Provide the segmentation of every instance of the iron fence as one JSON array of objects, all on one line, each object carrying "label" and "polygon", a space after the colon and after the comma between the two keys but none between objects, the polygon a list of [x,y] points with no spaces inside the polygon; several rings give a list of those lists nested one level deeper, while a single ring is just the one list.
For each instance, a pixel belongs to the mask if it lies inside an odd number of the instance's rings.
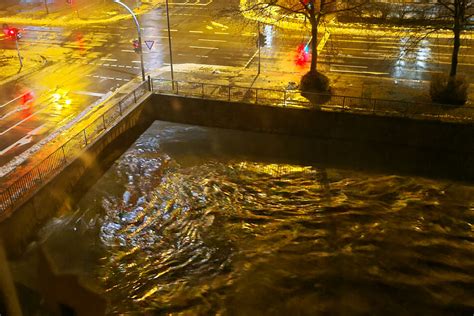
[{"label": "iron fence", "polygon": [[149,82],[142,82],[139,86],[122,97],[105,112],[72,137],[47,157],[36,165],[28,172],[17,180],[5,190],[0,192],[0,219],[4,217],[10,210],[12,210],[20,203],[31,193],[38,189],[50,179],[59,173],[68,163],[76,158],[88,145],[92,143],[119,118],[149,90]]},{"label": "iron fence", "polygon": [[248,87],[232,85],[222,85],[210,83],[179,81],[173,81],[166,79],[151,79],[152,92],[195,97],[205,99],[221,100],[231,102],[242,102],[255,104],[323,110],[328,111],[344,111],[365,114],[398,117],[403,117],[415,119],[463,122],[474,122],[474,106],[468,106],[456,107],[440,104],[400,101],[358,97],[308,92],[302,93],[298,90],[284,90]]}]

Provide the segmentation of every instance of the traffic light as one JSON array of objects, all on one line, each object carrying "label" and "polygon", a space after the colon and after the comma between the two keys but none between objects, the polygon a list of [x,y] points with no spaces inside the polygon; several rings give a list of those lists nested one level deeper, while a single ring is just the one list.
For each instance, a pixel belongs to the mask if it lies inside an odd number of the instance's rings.
[{"label": "traffic light", "polygon": [[134,41],[132,42],[135,53],[140,53],[141,51],[140,43],[139,40],[135,39],[136,40],[132,40]]},{"label": "traffic light", "polygon": [[5,29],[4,28],[4,32],[7,38],[14,40],[17,40],[21,38],[22,36],[20,31],[18,28],[10,27]]}]

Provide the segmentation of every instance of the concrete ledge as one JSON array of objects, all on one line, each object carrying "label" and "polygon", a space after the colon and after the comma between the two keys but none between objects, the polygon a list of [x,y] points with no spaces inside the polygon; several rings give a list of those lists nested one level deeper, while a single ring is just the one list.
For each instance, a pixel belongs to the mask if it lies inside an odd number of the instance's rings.
[{"label": "concrete ledge", "polygon": [[329,112],[268,106],[256,106],[252,104],[236,103],[162,95],[153,95],[154,117],[160,120],[206,126],[299,136],[313,139],[313,145],[305,150],[312,152],[314,161],[339,167],[429,176],[474,182],[474,124],[413,120],[402,118],[356,114],[345,112]]}]

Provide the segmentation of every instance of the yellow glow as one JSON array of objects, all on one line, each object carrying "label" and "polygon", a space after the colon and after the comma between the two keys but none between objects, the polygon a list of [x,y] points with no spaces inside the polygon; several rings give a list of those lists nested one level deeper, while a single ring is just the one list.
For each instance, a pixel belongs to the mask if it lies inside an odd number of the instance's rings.
[{"label": "yellow glow", "polygon": [[65,102],[66,105],[70,105],[71,104],[71,100],[69,99],[68,98]]},{"label": "yellow glow", "polygon": [[59,101],[61,97],[62,96],[58,93],[54,93],[52,96],[54,101]]}]

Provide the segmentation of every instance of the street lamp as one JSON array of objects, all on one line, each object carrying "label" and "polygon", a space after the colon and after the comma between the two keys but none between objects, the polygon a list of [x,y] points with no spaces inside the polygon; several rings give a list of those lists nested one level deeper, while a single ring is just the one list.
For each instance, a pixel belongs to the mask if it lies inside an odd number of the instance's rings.
[{"label": "street lamp", "polygon": [[133,11],[125,4],[123,3],[119,0],[112,0],[116,3],[124,7],[132,16],[136,25],[137,29],[139,46],[140,48],[140,58],[141,64],[142,80],[145,81],[145,72],[143,58],[142,46],[141,33],[141,29],[137,18]]}]

